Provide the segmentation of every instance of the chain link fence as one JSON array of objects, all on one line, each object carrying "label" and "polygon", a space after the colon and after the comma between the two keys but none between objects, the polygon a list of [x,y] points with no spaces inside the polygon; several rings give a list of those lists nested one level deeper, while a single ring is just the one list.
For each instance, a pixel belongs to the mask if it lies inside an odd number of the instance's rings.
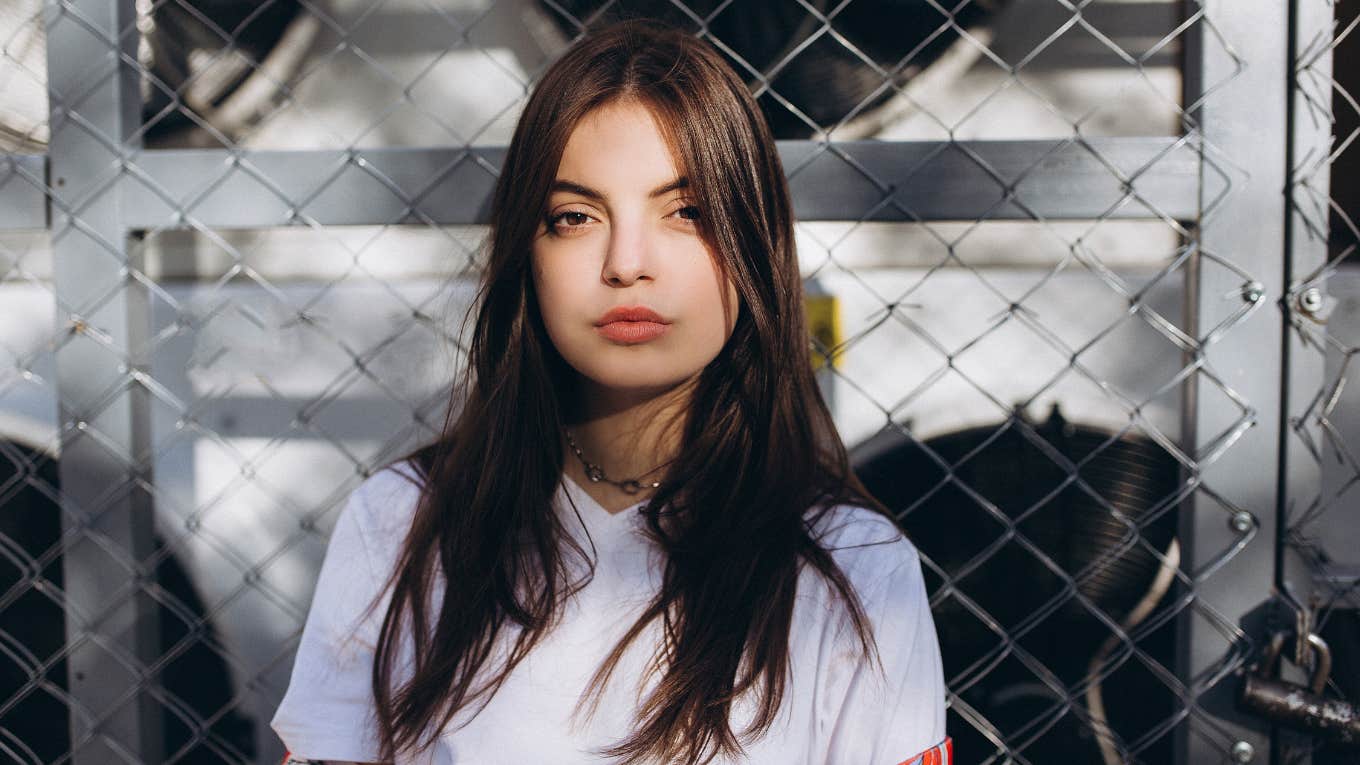
[{"label": "chain link fence", "polygon": [[[622,15],[662,17],[712,42],[749,83],[777,135],[799,215],[798,242],[825,392],[863,479],[895,512],[922,553],[949,684],[949,730],[963,763],[1346,762],[1328,738],[1288,734],[1236,705],[1237,688],[1276,630],[1321,634],[1332,648],[1331,698],[1357,701],[1355,491],[1356,393],[1344,387],[1360,320],[1360,280],[1345,268],[1357,240],[1344,169],[1358,117],[1340,68],[1357,9],[1333,1],[793,0],[240,1],[22,0],[0,8],[0,687],[0,752],[17,763],[273,763],[283,751],[266,724],[281,697],[330,527],[346,495],[376,468],[436,433],[463,353],[458,327],[476,286],[487,198],[524,98],[540,72],[584,30]],[[1299,678],[1315,659],[1299,639],[1285,670]]]}]

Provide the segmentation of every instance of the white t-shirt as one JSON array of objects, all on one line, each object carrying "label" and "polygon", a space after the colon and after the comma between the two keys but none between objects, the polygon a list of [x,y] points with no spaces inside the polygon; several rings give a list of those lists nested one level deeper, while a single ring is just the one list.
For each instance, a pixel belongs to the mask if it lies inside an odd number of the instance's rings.
[{"label": "white t-shirt", "polygon": [[[916,550],[887,519],[863,507],[839,506],[817,530],[859,595],[872,624],[885,674],[859,658],[859,644],[839,603],[829,605],[832,590],[810,565],[802,569],[790,636],[790,676],[777,720],[766,735],[746,747],[745,763],[791,765],[795,763],[887,765],[916,761],[927,750],[945,751],[945,692],[938,644]],[[656,682],[654,673],[644,680],[644,669],[661,626],[655,622],[623,655],[592,718],[569,720],[594,672],[655,593],[660,579],[659,551],[645,538],[638,506],[611,515],[576,484],[564,476],[553,506],[589,552],[588,532],[598,556],[595,578],[568,602],[563,620],[533,649],[479,714],[459,714],[435,744],[415,759],[398,757],[397,765],[471,765],[549,762],[561,764],[605,762],[594,750],[623,740],[632,729],[638,700]],[[418,487],[397,471],[414,475],[409,464],[380,470],[356,488],[339,517],[330,540],[285,696],[271,724],[295,758],[376,762],[378,754],[370,675],[377,634],[391,594],[364,620],[363,612],[391,572],[417,500]],[[739,734],[753,713],[745,696],[732,705],[733,730]],[[930,753],[922,761],[948,763],[947,757]]]}]

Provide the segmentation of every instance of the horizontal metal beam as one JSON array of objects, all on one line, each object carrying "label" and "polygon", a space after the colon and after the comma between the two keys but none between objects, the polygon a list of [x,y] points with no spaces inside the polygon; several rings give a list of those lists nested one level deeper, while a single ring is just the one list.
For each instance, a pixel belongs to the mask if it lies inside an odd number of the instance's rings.
[{"label": "horizontal metal beam", "polygon": [[[1109,42],[1088,34],[1066,34],[1051,40],[1047,39],[1072,18],[1072,10],[1059,3],[1032,2],[1007,9],[1007,14],[993,22],[1002,25],[1006,33],[997,35],[988,46],[1000,60],[1019,61],[1043,43],[1043,54],[1027,61],[1024,71],[1104,67],[1126,72],[1132,68],[1125,57],[1147,50],[1153,42],[1171,35],[1169,42],[1139,60],[1143,67],[1179,67],[1179,40],[1171,34],[1181,22],[1182,7],[1178,0],[1123,0],[1115,3],[1090,3],[1081,9],[1081,19],[1107,37]],[[351,43],[369,57],[408,57],[417,52],[445,53],[479,51],[478,43],[493,36],[487,31],[487,11],[482,8],[409,8],[394,4],[369,13],[351,36]],[[759,23],[759,4],[739,4],[724,13],[719,28],[725,24]],[[533,50],[530,35],[505,33],[496,45],[523,43],[526,50],[515,54],[522,64],[543,54]],[[934,0],[894,0],[897,11],[912,5],[944,24],[945,16],[937,16]],[[513,24],[520,20],[507,12],[488,23]],[[723,37],[711,26],[708,34]],[[907,54],[907,48],[902,46],[896,55]],[[842,16],[839,31],[847,23]],[[463,34],[475,26],[472,35]]]},{"label": "horizontal metal beam", "polygon": [[[381,396],[346,396],[333,399],[318,407],[316,399],[302,396],[284,397],[240,395],[223,397],[197,411],[195,419],[223,438],[272,439],[287,431],[289,440],[327,439],[344,442],[378,440],[391,434],[396,422],[404,426],[414,423],[414,408],[422,404]],[[442,409],[425,413],[432,427],[439,427],[443,413]],[[305,424],[297,421],[303,411],[311,412]],[[185,379],[186,391],[192,388]]]},{"label": "horizontal metal beam", "polygon": [[[1098,218],[1194,220],[1197,216],[1201,161],[1196,149],[1175,136],[1068,140],[927,142],[858,141],[828,144],[812,141],[780,141],[779,150],[790,180],[796,215],[803,220],[856,221],[1086,219]],[[308,151],[146,150],[131,160],[120,180],[125,227],[132,229],[181,228],[192,222],[214,228],[261,228],[311,222],[323,225],[478,224],[487,222],[491,192],[505,152],[505,148],[392,148]],[[0,189],[0,229],[45,227],[45,191],[14,175]],[[1206,167],[1204,199],[1217,198],[1226,186],[1221,175]],[[12,159],[41,178],[42,156],[17,156]]]},{"label": "horizontal metal beam", "polygon": [[487,222],[491,193],[505,154],[505,147],[439,148],[432,147],[286,151],[150,150],[137,157],[135,171],[123,177],[128,228],[145,229],[181,226],[177,213],[212,228],[261,228],[313,222],[323,225],[364,225],[405,223],[470,224]]},{"label": "horizontal metal beam", "polygon": [[[1198,218],[1201,162],[1197,149],[1175,136],[1068,140],[924,142],[857,141],[830,145],[809,141],[779,143],[799,219],[809,220],[877,220],[881,221],[1079,219],[1106,218],[1194,220]],[[1205,171],[1206,200],[1223,193],[1217,174]]]},{"label": "horizontal metal beam", "polygon": [[47,199],[44,189],[46,155],[0,154],[0,230],[41,229],[48,227],[47,210]]}]

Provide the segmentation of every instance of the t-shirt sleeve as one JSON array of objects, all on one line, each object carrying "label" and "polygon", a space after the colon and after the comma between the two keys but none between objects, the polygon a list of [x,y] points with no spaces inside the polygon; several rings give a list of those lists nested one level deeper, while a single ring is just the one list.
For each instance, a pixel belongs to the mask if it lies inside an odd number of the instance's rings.
[{"label": "t-shirt sleeve", "polygon": [[[901,538],[872,557],[880,561],[896,559],[886,574],[872,577],[873,584],[860,595],[873,631],[883,669],[859,651],[843,648],[835,653],[839,662],[855,662],[847,668],[843,663],[828,685],[828,700],[820,708],[829,737],[826,763],[862,763],[866,765],[949,764],[950,747],[945,734],[945,691],[939,645],[928,602],[918,554],[908,540]],[[859,647],[852,628],[841,631],[839,639]]]},{"label": "t-shirt sleeve", "polygon": [[365,543],[367,509],[362,485],[352,493],[337,519],[327,548],[294,663],[289,686],[270,724],[293,756],[302,759],[377,762],[378,744],[372,696],[371,671],[378,634],[390,595],[384,593],[382,602],[370,612],[366,611],[387,578],[377,574]]}]

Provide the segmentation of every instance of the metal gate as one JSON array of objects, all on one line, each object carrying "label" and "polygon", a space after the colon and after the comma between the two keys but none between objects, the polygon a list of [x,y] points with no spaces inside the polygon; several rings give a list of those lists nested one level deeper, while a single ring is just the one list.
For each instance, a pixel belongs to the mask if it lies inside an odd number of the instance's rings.
[{"label": "metal gate", "polygon": [[0,753],[15,763],[275,763],[283,752],[266,724],[283,691],[334,511],[361,479],[437,429],[461,352],[457,319],[471,298],[488,196],[518,109],[537,74],[585,27],[618,15],[659,15],[713,42],[748,81],[776,131],[794,198],[825,389],[863,477],[892,505],[922,552],[950,687],[948,724],[960,762],[1341,763],[1357,753],[1240,710],[1236,693],[1274,635],[1286,639],[1282,673],[1301,683],[1329,648],[1328,697],[1360,704],[1360,391],[1346,385],[1360,331],[1357,190],[1356,5],[1326,0],[789,0],[785,2],[531,0],[190,2],[186,0],[20,0],[0,9],[0,671]]}]

